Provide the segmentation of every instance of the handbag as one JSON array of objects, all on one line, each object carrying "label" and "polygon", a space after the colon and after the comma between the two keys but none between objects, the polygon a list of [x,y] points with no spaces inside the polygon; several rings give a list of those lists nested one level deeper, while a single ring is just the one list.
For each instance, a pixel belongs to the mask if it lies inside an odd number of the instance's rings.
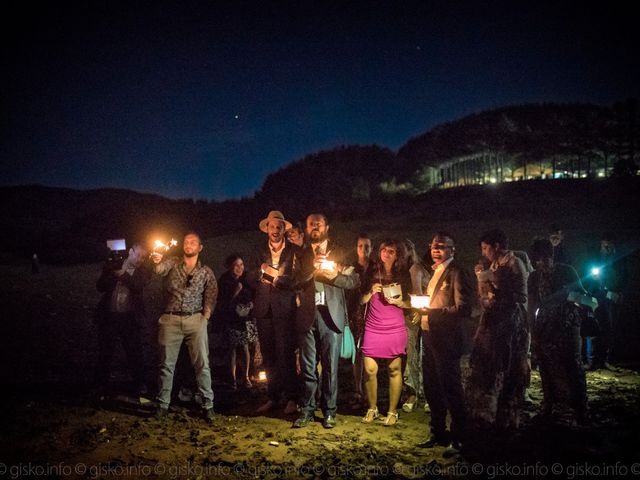
[{"label": "handbag", "polygon": [[340,354],[340,358],[345,359],[350,359],[352,363],[355,363],[356,350],[355,341],[351,331],[349,327],[345,325],[342,336],[342,341]]}]

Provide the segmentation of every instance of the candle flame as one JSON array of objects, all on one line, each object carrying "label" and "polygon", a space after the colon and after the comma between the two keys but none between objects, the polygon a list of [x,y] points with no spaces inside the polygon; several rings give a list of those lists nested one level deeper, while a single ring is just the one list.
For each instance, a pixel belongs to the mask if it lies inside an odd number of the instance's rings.
[{"label": "candle flame", "polygon": [[430,304],[430,297],[425,295],[411,295],[411,307],[419,309],[424,308],[429,308]]}]

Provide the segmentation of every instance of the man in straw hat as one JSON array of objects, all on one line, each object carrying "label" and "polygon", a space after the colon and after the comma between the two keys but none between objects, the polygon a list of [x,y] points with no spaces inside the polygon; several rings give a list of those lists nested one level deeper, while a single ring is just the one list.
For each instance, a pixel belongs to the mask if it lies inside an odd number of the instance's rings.
[{"label": "man in straw hat", "polygon": [[257,409],[257,413],[265,413],[275,407],[280,402],[286,402],[284,413],[289,414],[297,412],[296,396],[297,386],[295,355],[294,317],[296,309],[296,296],[294,280],[294,268],[301,249],[285,239],[285,231],[291,228],[291,223],[286,221],[282,212],[273,210],[259,224],[259,229],[267,235],[267,241],[258,246],[255,252],[253,268],[250,274],[250,280],[255,289],[254,308],[253,313],[257,320],[259,343],[268,375],[268,401]]}]

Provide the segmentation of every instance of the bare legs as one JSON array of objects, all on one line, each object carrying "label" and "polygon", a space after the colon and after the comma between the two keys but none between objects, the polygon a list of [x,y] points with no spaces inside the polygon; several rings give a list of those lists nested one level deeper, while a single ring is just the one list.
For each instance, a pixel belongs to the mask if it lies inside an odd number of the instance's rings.
[{"label": "bare legs", "polygon": [[[396,413],[401,394],[403,381],[402,376],[402,357],[396,357],[390,361],[387,368],[389,379],[389,407],[388,412],[392,413]],[[369,406],[369,409],[376,409],[377,405],[377,381],[378,365],[375,359],[364,356],[365,387]]]}]

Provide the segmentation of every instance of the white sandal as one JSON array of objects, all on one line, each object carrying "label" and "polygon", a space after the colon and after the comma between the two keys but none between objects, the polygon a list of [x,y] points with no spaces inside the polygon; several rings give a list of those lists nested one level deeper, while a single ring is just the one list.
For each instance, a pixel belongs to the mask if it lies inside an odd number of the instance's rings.
[{"label": "white sandal", "polygon": [[389,412],[383,422],[384,426],[393,426],[397,424],[399,420],[399,412],[395,411],[397,412]]},{"label": "white sandal", "polygon": [[366,413],[362,420],[362,423],[372,423],[380,417],[379,411],[378,411],[377,407],[374,409],[369,408]]}]

